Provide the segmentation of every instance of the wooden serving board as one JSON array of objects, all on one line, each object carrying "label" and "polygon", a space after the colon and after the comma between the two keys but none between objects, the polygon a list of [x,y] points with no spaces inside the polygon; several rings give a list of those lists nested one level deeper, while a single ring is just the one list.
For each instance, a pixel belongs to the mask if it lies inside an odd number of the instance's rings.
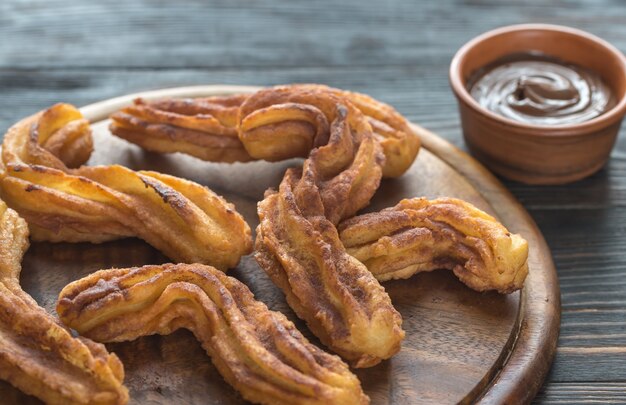
[{"label": "wooden serving board", "polygon": [[[367,211],[377,210],[394,205],[402,198],[450,196],[467,200],[500,219],[511,231],[521,233],[530,244],[529,273],[523,291],[508,295],[474,292],[459,282],[451,272],[441,271],[419,274],[407,280],[388,282],[384,285],[402,316],[407,336],[399,354],[375,367],[355,371],[373,404],[394,404],[425,403],[442,404],[479,402],[490,403],[529,403],[540,387],[554,355],[560,320],[560,300],[557,276],[549,250],[539,230],[524,209],[492,175],[472,158],[432,133],[426,133],[418,158],[408,173],[398,179],[384,180]],[[194,97],[248,91],[253,88],[229,86],[200,86],[164,90],[121,97],[84,107],[82,111],[93,123],[95,150],[89,164],[120,164],[135,169],[149,169],[187,178],[208,186],[233,203],[254,230],[258,223],[256,205],[267,188],[277,186],[286,168],[301,163],[297,160],[276,163],[214,164],[181,155],[161,155],[147,152],[109,134],[106,116],[139,95],[147,98],[179,96]],[[124,363],[132,404],[238,404],[244,401],[220,376],[192,334],[186,331],[179,331],[167,336],[150,336],[131,342],[107,345]],[[53,312],[58,293],[68,283],[101,268],[134,266],[167,262],[166,258],[141,240],[129,239],[99,245],[34,243],[24,258],[21,282],[25,290],[49,311]],[[228,273],[245,282],[259,299],[273,309],[287,314],[307,337],[319,343],[288,307],[280,290],[275,286],[249,255]],[[37,403],[36,399],[24,395],[6,383],[0,381],[0,398],[3,403]]]}]

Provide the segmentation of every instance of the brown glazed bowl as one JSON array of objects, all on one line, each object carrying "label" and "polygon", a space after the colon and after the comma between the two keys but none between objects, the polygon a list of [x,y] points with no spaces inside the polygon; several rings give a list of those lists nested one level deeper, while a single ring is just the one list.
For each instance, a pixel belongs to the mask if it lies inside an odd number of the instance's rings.
[{"label": "brown glazed bowl", "polygon": [[[561,26],[538,24],[525,24],[503,27],[480,35],[463,46],[453,58],[449,73],[451,86],[458,100],[464,136],[470,151],[490,169],[507,178],[530,184],[562,184],[581,179],[599,170],[608,160],[626,110],[626,59],[622,53],[604,40],[583,31]],[[600,75],[613,92],[617,104],[612,109],[591,120],[577,124],[546,126],[522,123],[509,119],[487,110],[472,98],[466,87],[468,79],[479,69],[507,55],[535,51],[587,68]]]}]

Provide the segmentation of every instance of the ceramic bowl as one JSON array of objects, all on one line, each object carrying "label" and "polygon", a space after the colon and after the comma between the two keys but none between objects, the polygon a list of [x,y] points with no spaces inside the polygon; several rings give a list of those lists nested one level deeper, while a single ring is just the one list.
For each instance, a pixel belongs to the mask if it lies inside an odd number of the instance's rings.
[{"label": "ceramic bowl", "polygon": [[[450,67],[450,83],[458,101],[464,137],[470,151],[491,170],[507,178],[530,184],[563,184],[584,178],[601,169],[608,159],[626,110],[626,59],[620,51],[605,41],[591,34],[575,29],[561,26],[538,24],[525,24],[504,27],[490,31],[475,38],[463,46],[454,57]],[[613,92],[616,102],[614,107],[594,119],[576,124],[546,126],[518,122],[501,116],[482,107],[469,93],[467,87],[468,79],[478,70],[508,55],[527,52],[538,52],[588,69],[598,74]]]}]

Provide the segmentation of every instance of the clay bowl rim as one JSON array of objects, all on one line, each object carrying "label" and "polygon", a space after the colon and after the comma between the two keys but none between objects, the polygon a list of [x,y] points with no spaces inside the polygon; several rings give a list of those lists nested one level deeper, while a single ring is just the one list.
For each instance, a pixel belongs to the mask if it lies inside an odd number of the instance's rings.
[{"label": "clay bowl rim", "polygon": [[479,44],[486,42],[495,37],[506,34],[528,31],[542,31],[548,34],[556,32],[566,34],[577,37],[584,42],[595,42],[616,59],[620,64],[622,72],[626,77],[626,58],[622,52],[608,42],[592,34],[582,30],[565,26],[549,24],[516,24],[497,28],[486,32],[475,37],[463,45],[457,52],[452,60],[449,71],[449,79],[452,89],[459,101],[464,103],[476,113],[485,116],[498,124],[522,130],[526,136],[543,137],[547,135],[564,137],[579,136],[607,127],[623,118],[626,113],[626,90],[621,96],[618,103],[609,110],[599,116],[587,121],[571,124],[549,125],[541,125],[518,122],[495,113],[481,106],[471,95],[466,87],[461,71],[461,67],[469,52]]}]

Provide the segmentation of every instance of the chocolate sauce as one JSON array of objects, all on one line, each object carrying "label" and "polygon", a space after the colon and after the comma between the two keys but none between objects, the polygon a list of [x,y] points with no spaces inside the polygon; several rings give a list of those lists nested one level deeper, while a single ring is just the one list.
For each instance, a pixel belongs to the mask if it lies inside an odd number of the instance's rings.
[{"label": "chocolate sauce", "polygon": [[615,105],[615,99],[610,89],[602,80],[598,74],[579,66],[563,62],[558,59],[535,53],[510,55],[477,71],[468,82],[468,89],[474,99],[485,108],[504,117],[520,122],[538,125],[559,125],[579,123],[590,120],[604,113]]}]

